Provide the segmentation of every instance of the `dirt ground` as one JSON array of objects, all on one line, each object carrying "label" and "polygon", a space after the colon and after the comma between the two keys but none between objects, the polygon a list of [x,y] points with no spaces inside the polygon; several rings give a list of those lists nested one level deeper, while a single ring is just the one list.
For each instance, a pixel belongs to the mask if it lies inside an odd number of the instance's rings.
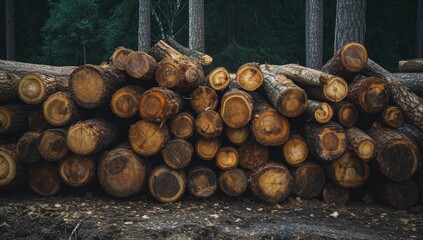
[{"label": "dirt ground", "polygon": [[178,203],[160,204],[147,195],[141,195],[127,200],[118,200],[98,192],[87,191],[78,193],[66,192],[52,198],[40,198],[28,193],[0,193],[0,239],[195,239],[423,239],[423,206],[418,206],[408,211],[398,210],[379,205],[367,205],[361,202],[355,202],[340,206],[325,204],[318,200],[289,199],[281,204],[264,203],[250,196],[235,198],[231,198],[219,195],[210,199],[202,200],[186,196]]}]

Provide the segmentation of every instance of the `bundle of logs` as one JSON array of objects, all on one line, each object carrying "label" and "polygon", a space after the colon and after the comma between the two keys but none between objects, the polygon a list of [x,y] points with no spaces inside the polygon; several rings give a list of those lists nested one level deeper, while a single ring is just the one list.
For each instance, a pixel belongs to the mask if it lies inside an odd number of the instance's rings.
[{"label": "bundle of logs", "polygon": [[140,52],[121,47],[117,48],[107,64],[58,67],[14,62],[0,61],[0,191],[13,190],[25,184],[36,194],[42,196],[54,196],[65,186],[79,188],[98,184],[113,197],[124,198],[140,194],[144,185],[153,197],[162,203],[178,201],[186,191],[197,198],[207,198],[218,192],[233,197],[241,196],[248,191],[264,201],[281,202],[289,196],[305,198],[319,198],[328,203],[347,203],[350,198],[357,197],[369,202],[376,200],[404,209],[412,207],[422,198],[423,174],[421,167],[421,152],[423,140],[423,81],[409,74],[406,86],[402,82],[404,73],[392,74],[370,59],[364,46],[357,43],[348,43],[336,52],[320,71],[295,64],[278,65],[247,63],[231,74],[223,67],[211,68],[212,58],[206,54],[188,49],[171,39],[157,42],[148,52]]}]

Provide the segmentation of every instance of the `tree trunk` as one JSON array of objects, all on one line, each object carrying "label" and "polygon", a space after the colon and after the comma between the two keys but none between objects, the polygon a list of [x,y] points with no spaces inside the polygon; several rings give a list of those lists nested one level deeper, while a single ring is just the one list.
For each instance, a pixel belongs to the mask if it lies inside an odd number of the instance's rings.
[{"label": "tree trunk", "polygon": [[313,156],[321,160],[326,161],[330,161],[339,157],[346,151],[348,146],[348,142],[346,134],[344,129],[338,124],[331,121],[324,124],[307,124],[305,127],[305,134],[307,142],[309,149]]},{"label": "tree trunk", "polygon": [[308,162],[302,164],[295,169],[292,173],[294,187],[293,188],[293,193],[297,196],[303,198],[309,199],[318,197],[325,183],[326,177],[325,173],[321,167],[317,163]]},{"label": "tree trunk", "polygon": [[250,140],[242,145],[236,150],[238,150],[239,158],[239,164],[242,168],[251,170],[255,169],[269,161],[269,149],[254,141]]},{"label": "tree trunk", "polygon": [[97,176],[96,173],[96,168],[93,157],[70,154],[61,160],[58,166],[59,176],[65,184],[71,187],[81,187],[86,186],[95,180]]},{"label": "tree trunk", "polygon": [[215,138],[220,136],[223,130],[223,123],[222,118],[218,112],[212,110],[208,110],[206,111],[201,113],[197,116],[195,125],[196,129],[196,132],[201,136],[205,138]]},{"label": "tree trunk", "polygon": [[325,123],[331,120],[333,116],[333,110],[331,106],[326,102],[322,102],[311,100],[309,98],[307,106],[305,111],[309,117],[309,118],[318,123]]},{"label": "tree trunk", "polygon": [[220,148],[216,155],[216,165],[222,170],[226,170],[233,169],[237,167],[239,162],[239,156],[238,152],[235,148],[231,147],[223,147],[221,148]]},{"label": "tree trunk", "polygon": [[297,166],[304,162],[307,159],[309,150],[305,139],[299,135],[292,135],[287,142],[283,145],[282,150],[284,158],[286,162],[287,163],[292,166]]},{"label": "tree trunk", "polygon": [[355,42],[359,43],[364,44],[365,39],[366,25],[365,19],[366,11],[366,0],[337,0],[336,14],[335,33],[334,48],[334,52],[338,51],[341,47],[350,42]]},{"label": "tree trunk", "polygon": [[28,123],[30,131],[35,132],[39,132],[39,133],[51,128],[53,128],[46,120],[44,117],[43,110],[42,108],[32,110],[28,117]]},{"label": "tree trunk", "polygon": [[330,179],[335,183],[342,187],[351,189],[359,187],[365,183],[369,175],[369,167],[367,162],[360,159],[352,151],[348,151],[340,157],[332,161],[328,167],[327,172]]},{"label": "tree trunk", "polygon": [[383,79],[376,77],[369,77],[355,80],[349,87],[349,99],[362,111],[366,113],[375,113],[380,112],[386,107],[389,102],[390,97],[390,93],[388,85]]},{"label": "tree trunk", "polygon": [[420,97],[423,97],[423,73],[392,73],[393,75],[394,76],[404,84],[413,92]]},{"label": "tree trunk", "polygon": [[9,104],[5,105],[0,105],[0,135],[8,133],[16,133],[23,132],[28,129],[28,117],[32,110],[33,110],[32,106],[23,104]]},{"label": "tree trunk", "polygon": [[420,59],[412,59],[399,61],[399,71],[402,72],[423,72],[423,58],[418,58]]},{"label": "tree trunk", "polygon": [[132,77],[143,81],[149,81],[154,79],[155,73],[157,69],[157,63],[155,59],[146,53],[144,52],[137,51],[133,51],[126,56],[125,63],[125,69],[127,74]]},{"label": "tree trunk", "polygon": [[209,110],[215,110],[217,107],[219,101],[218,96],[215,90],[207,86],[198,86],[190,95],[190,99],[189,101],[192,108],[196,113],[200,113]]},{"label": "tree trunk", "polygon": [[0,71],[5,71],[16,74],[20,76],[21,76],[27,73],[31,73],[36,72],[40,74],[54,76],[69,77],[73,71],[77,68],[73,66],[63,66],[59,67],[46,65],[26,63],[20,62],[1,60],[0,61]]},{"label": "tree trunk", "polygon": [[35,132],[26,132],[19,140],[16,145],[16,151],[19,162],[26,164],[31,164],[36,162],[40,160],[41,157],[38,150],[38,146],[40,141],[40,135],[42,134]]},{"label": "tree trunk", "polygon": [[66,130],[62,129],[49,129],[42,133],[40,137],[38,148],[39,153],[44,160],[54,162],[59,161],[67,155],[69,151],[67,144],[67,134]]},{"label": "tree trunk", "polygon": [[386,203],[398,209],[408,209],[412,207],[417,203],[419,195],[419,190],[416,184],[413,180],[409,179],[404,181],[397,182],[388,180],[380,180],[380,184],[375,189],[377,193],[377,197],[384,203]]},{"label": "tree trunk", "polygon": [[204,27],[205,29],[204,18],[204,0],[189,0],[189,48],[202,52],[205,52],[205,32]]},{"label": "tree trunk", "polygon": [[334,203],[335,204],[345,204],[349,201],[350,195],[350,190],[348,189],[343,188],[333,183],[328,183],[323,187],[322,192],[322,198],[325,203],[330,204]]},{"label": "tree trunk", "polygon": [[265,201],[272,202],[280,202],[284,200],[292,192],[294,185],[292,176],[289,171],[284,165],[274,162],[270,162],[266,164],[259,167],[252,173],[249,181],[252,193],[259,198]]},{"label": "tree trunk", "polygon": [[190,113],[186,112],[183,112],[178,114],[173,118],[172,119],[170,123],[170,130],[174,137],[176,138],[187,139],[194,135],[195,129],[195,122],[194,118]]},{"label": "tree trunk", "polygon": [[161,152],[162,157],[164,162],[170,167],[173,169],[182,169],[188,166],[190,163],[192,159],[193,152],[194,150],[192,144],[182,139],[174,139],[169,141],[168,141]]},{"label": "tree trunk", "polygon": [[151,0],[139,0],[138,25],[138,51],[141,51],[146,52],[150,49],[151,35]]},{"label": "tree trunk", "polygon": [[11,100],[16,100],[18,99],[18,95],[17,91],[20,79],[20,77],[16,74],[5,71],[0,71],[0,91],[1,93],[0,98],[0,102]]},{"label": "tree trunk", "polygon": [[377,150],[376,163],[381,173],[390,179],[396,181],[402,181],[407,179],[414,175],[418,169],[420,164],[420,158],[421,158],[418,147],[410,138],[396,130],[383,127],[378,124],[374,124],[374,126],[370,129],[369,134],[374,140],[376,145]]},{"label": "tree trunk", "polygon": [[185,102],[180,95],[173,91],[169,89],[162,87],[155,87],[146,91],[142,96],[139,102],[139,111],[142,118],[148,121],[159,123],[163,122],[176,116],[180,112],[182,111],[185,106]]},{"label": "tree trunk", "polygon": [[197,139],[195,148],[197,156],[202,159],[205,160],[210,160],[214,159],[221,145],[219,138],[211,138],[207,139],[201,137]]},{"label": "tree trunk", "polygon": [[133,196],[140,192],[147,178],[147,167],[143,160],[136,155],[127,145],[123,144],[118,146],[104,155],[99,162],[98,167],[98,179],[101,186],[107,193],[115,197],[122,198]]},{"label": "tree trunk", "polygon": [[174,39],[170,37],[166,37],[165,42],[178,51],[184,55],[189,57],[195,60],[204,66],[208,66],[212,63],[213,59],[212,57],[202,52],[197,51],[193,49],[187,48],[184,46],[175,41]]},{"label": "tree trunk", "polygon": [[15,55],[15,0],[6,0],[5,2],[5,6],[6,14],[5,12],[6,32],[6,59],[9,60],[14,61],[16,56]]},{"label": "tree trunk", "polygon": [[161,125],[141,120],[132,125],[129,129],[129,141],[132,149],[138,154],[142,156],[151,156],[158,153],[162,150],[166,143],[170,138],[168,129],[166,125]]},{"label": "tree trunk", "polygon": [[117,91],[113,94],[110,103],[110,107],[113,113],[120,118],[131,118],[137,115],[139,109],[139,105],[142,95],[145,91],[145,89],[137,85],[128,85],[123,87]]},{"label": "tree trunk", "polygon": [[148,183],[150,192],[153,197],[159,201],[164,203],[175,202],[179,200],[183,195],[186,189],[186,176],[183,170],[175,170],[168,167],[164,165],[161,165],[152,170],[151,174],[150,174]]},{"label": "tree trunk", "polygon": [[62,182],[60,178],[58,173],[57,164],[55,163],[40,161],[30,166],[27,175],[28,186],[33,192],[39,196],[44,197],[50,197],[55,195],[61,190],[62,186]]},{"label": "tree trunk", "polygon": [[16,144],[9,144],[7,145],[0,145],[0,189],[11,189],[21,187],[24,177],[23,170],[16,151]]},{"label": "tree trunk", "polygon": [[35,105],[43,102],[47,98],[54,93],[60,91],[67,91],[69,86],[69,79],[65,77],[60,77],[44,75],[37,73],[28,73],[21,77],[17,91],[20,99],[25,103]]},{"label": "tree trunk", "polygon": [[214,172],[210,168],[203,166],[197,166],[190,169],[187,179],[187,188],[191,195],[201,198],[206,198],[210,197],[214,194],[217,189],[217,178]]},{"label": "tree trunk", "polygon": [[225,124],[232,128],[240,128],[246,125],[251,120],[253,111],[253,101],[251,96],[246,92],[235,87],[233,87],[226,91],[221,100],[221,105],[220,112],[223,120]]},{"label": "tree trunk", "polygon": [[118,132],[117,127],[114,123],[104,119],[96,118],[98,119],[91,119],[80,122],[71,126],[68,131],[67,138],[67,144],[70,150],[76,154],[83,155],[88,155],[99,152],[112,145],[116,141]]},{"label": "tree trunk", "polygon": [[370,58],[364,72],[366,74],[379,76],[386,80],[390,89],[392,99],[395,103],[410,120],[423,131],[423,98],[419,97],[414,93],[406,86],[392,74],[377,64],[372,60]]},{"label": "tree trunk", "polygon": [[233,128],[226,126],[225,127],[225,131],[226,135],[230,142],[236,145],[241,145],[245,143],[249,138],[250,134],[250,126],[248,125],[245,126],[240,128]]},{"label": "tree trunk", "polygon": [[231,77],[228,71],[223,67],[218,67],[211,71],[207,77],[206,77],[208,85],[212,88],[217,91],[223,91],[228,86],[230,81],[231,81]]},{"label": "tree trunk", "polygon": [[358,119],[358,111],[356,107],[351,103],[346,101],[340,101],[342,102],[332,103],[331,102],[331,106],[334,111],[334,115],[337,122],[343,126],[347,128],[353,127]]},{"label": "tree trunk", "polygon": [[401,126],[404,122],[404,115],[399,108],[392,106],[388,106],[390,107],[385,108],[381,115],[380,116],[380,122],[384,124],[385,126],[393,128],[397,128]]},{"label": "tree trunk", "polygon": [[354,127],[353,127],[346,130],[347,135],[351,150],[355,152],[357,156],[363,160],[368,161],[372,159],[375,156],[376,152],[375,143],[373,139],[363,131],[358,128]]},{"label": "tree trunk", "polygon": [[246,191],[248,186],[248,182],[247,177],[243,170],[236,168],[225,171],[223,171],[220,175],[218,179],[219,190],[220,189],[227,195],[232,197],[236,197],[240,196]]},{"label": "tree trunk", "polygon": [[241,88],[247,91],[253,91],[259,88],[263,83],[264,77],[262,72],[258,64],[256,63],[245,63],[237,70],[236,77],[236,81]]},{"label": "tree trunk", "polygon": [[418,58],[422,58],[423,56],[423,2],[419,0],[418,3],[417,11],[416,30],[416,54]]},{"label": "tree trunk", "polygon": [[316,69],[320,69],[322,67],[323,51],[323,0],[307,0],[305,4],[306,4],[306,13],[305,28],[306,40],[305,38],[306,46],[306,66],[310,68]]},{"label": "tree trunk", "polygon": [[59,127],[66,126],[70,125],[86,117],[86,113],[83,109],[76,105],[72,99],[70,92],[56,92],[48,97],[43,104],[43,111],[44,119],[51,125],[55,127]]},{"label": "tree trunk", "polygon": [[127,55],[133,52],[133,50],[127,48],[121,47],[117,47],[119,48],[116,48],[111,57],[110,60],[114,67],[119,70],[124,71],[126,70],[126,59]]}]

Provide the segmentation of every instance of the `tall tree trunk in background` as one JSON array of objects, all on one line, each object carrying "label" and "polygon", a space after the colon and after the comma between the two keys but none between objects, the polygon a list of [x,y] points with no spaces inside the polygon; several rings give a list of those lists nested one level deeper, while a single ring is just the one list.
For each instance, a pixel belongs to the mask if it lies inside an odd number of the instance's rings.
[{"label": "tall tree trunk in background", "polygon": [[14,18],[15,8],[15,1],[13,0],[6,0],[5,11],[6,11],[5,15],[6,19],[6,59],[9,60],[15,60],[15,22]]},{"label": "tall tree trunk in background", "polygon": [[205,50],[205,38],[204,33],[205,35],[204,24],[204,0],[189,0],[189,48],[202,52],[206,51]]},{"label": "tall tree trunk in background", "polygon": [[416,49],[418,59],[423,57],[423,0],[418,0],[417,18],[416,27]]},{"label": "tall tree trunk in background", "polygon": [[365,38],[366,25],[365,21],[366,9],[366,0],[337,0],[335,32],[334,51],[335,52],[344,45],[349,42],[356,42],[364,44]]},{"label": "tall tree trunk in background", "polygon": [[323,51],[323,0],[306,0],[306,66],[312,68],[317,69],[321,69],[322,65]]},{"label": "tall tree trunk in background", "polygon": [[141,51],[146,52],[150,49],[151,35],[151,1],[149,0],[139,0],[139,16],[138,37],[138,50]]}]

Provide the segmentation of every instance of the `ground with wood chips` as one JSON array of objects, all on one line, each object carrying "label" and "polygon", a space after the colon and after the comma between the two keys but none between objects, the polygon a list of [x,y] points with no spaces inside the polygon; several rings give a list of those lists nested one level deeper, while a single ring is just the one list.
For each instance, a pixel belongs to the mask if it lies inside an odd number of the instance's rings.
[{"label": "ground with wood chips", "polygon": [[351,203],[344,206],[337,206],[325,204],[317,200],[290,199],[281,204],[268,204],[248,196],[237,198],[218,196],[203,200],[196,199],[186,196],[179,203],[165,204],[158,203],[149,196],[140,196],[126,200],[117,200],[98,192],[86,191],[88,192],[66,192],[51,198],[39,198],[29,193],[0,193],[0,239],[423,239],[423,206],[415,207],[408,211],[398,210],[379,205],[369,205],[359,202]]}]

